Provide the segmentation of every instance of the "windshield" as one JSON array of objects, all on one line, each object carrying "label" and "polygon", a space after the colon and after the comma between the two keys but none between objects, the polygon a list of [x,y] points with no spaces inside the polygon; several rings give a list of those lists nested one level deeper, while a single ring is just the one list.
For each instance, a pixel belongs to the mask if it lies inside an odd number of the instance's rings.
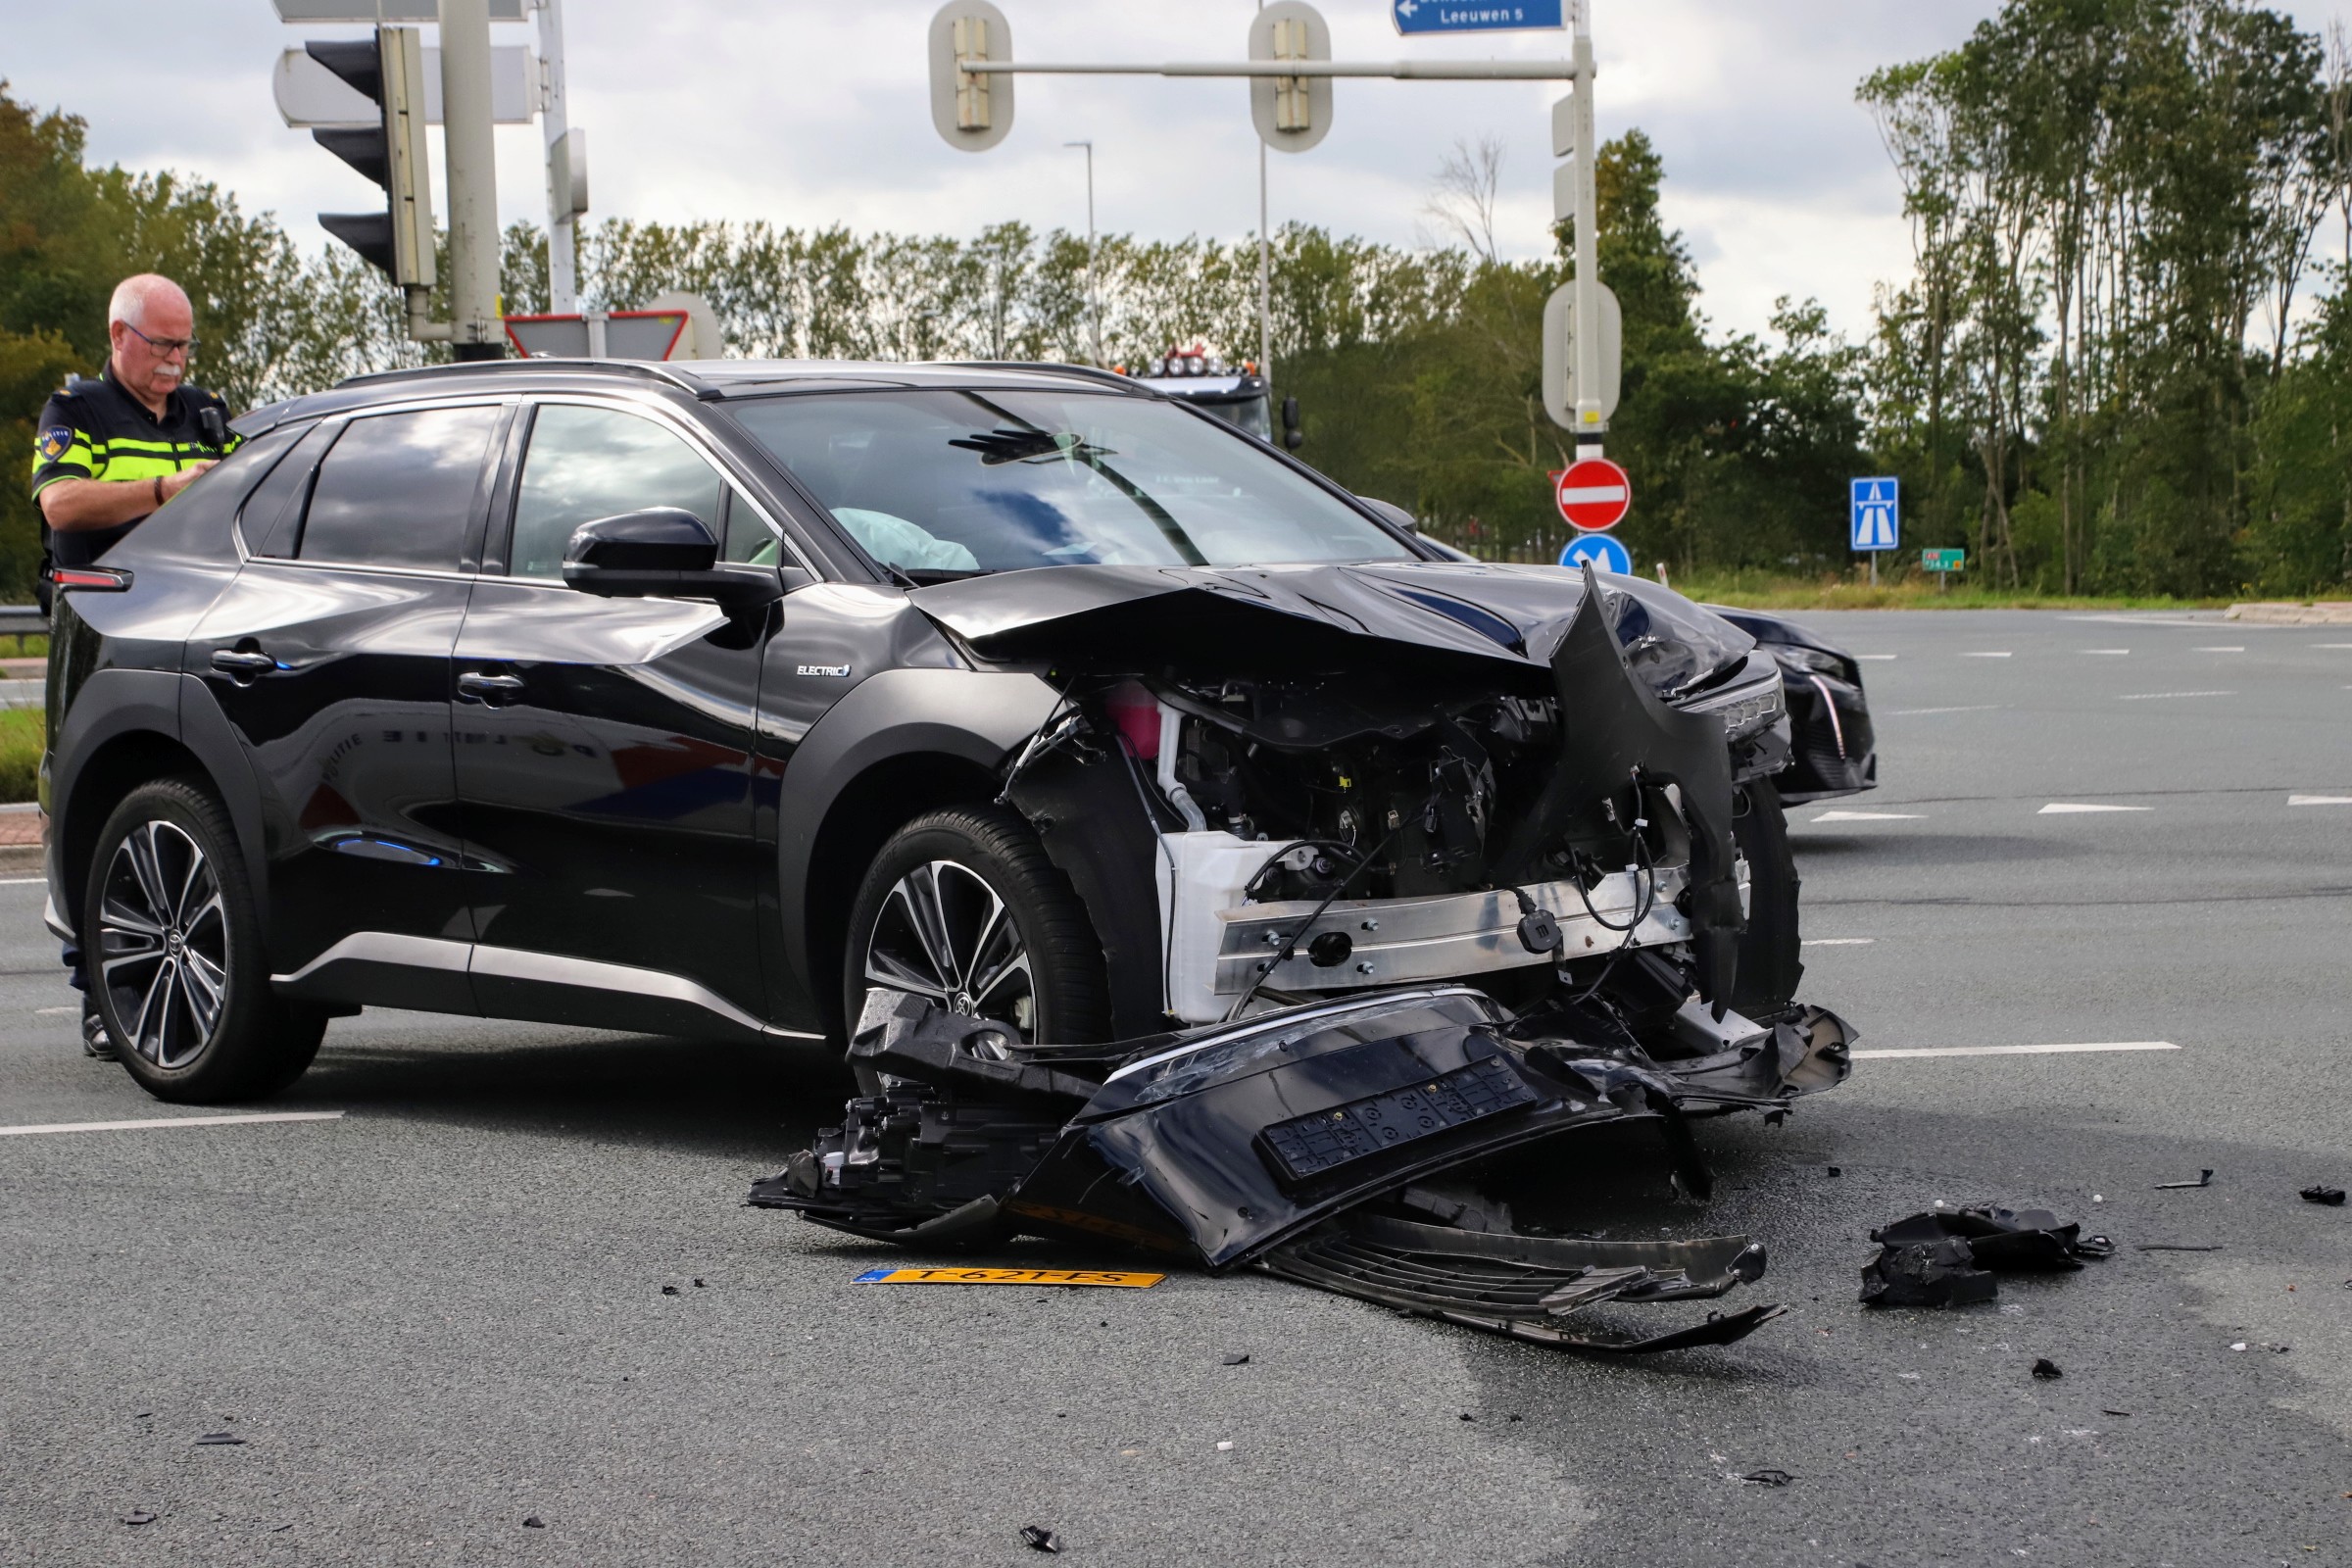
[{"label": "windshield", "polygon": [[729,404],[729,412],[796,476],[877,561],[907,573],[959,574],[1080,564],[1227,566],[1415,559],[1409,547],[1272,456],[1179,408],[1139,398],[1083,392],[895,390],[779,397]]}]

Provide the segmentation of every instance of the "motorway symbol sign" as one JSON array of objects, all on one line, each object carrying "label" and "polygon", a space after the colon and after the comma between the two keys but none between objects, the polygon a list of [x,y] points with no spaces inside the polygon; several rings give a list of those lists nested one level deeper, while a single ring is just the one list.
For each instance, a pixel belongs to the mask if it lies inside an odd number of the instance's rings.
[{"label": "motorway symbol sign", "polygon": [[1890,477],[1854,478],[1850,482],[1850,520],[1851,550],[1858,552],[1891,551],[1898,547],[1899,529],[1899,479]]},{"label": "motorway symbol sign", "polygon": [[1557,30],[1564,26],[1564,0],[1392,0],[1392,15],[1396,31],[1401,35],[1447,34],[1511,30]]},{"label": "motorway symbol sign", "polygon": [[1922,568],[1929,571],[1945,572],[1960,570],[1964,567],[1966,552],[1961,549],[1928,549],[1922,551]]},{"label": "motorway symbol sign", "polygon": [[1595,570],[1630,575],[1632,571],[1632,562],[1628,550],[1612,536],[1599,533],[1582,534],[1568,543],[1561,553],[1560,565],[1573,568],[1580,567],[1589,561]]},{"label": "motorway symbol sign", "polygon": [[1620,466],[1604,458],[1581,459],[1565,470],[1554,472],[1555,502],[1564,519],[1582,531],[1600,531],[1615,526],[1630,511],[1631,489],[1629,477]]}]

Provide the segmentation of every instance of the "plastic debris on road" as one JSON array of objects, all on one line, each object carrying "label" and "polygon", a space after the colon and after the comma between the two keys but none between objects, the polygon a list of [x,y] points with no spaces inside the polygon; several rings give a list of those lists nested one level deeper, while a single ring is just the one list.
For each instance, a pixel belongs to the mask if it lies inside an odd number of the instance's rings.
[{"label": "plastic debris on road", "polygon": [[2082,1267],[2082,1259],[2109,1257],[2115,1247],[2106,1236],[2082,1236],[2078,1223],[2061,1223],[2052,1211],[1986,1206],[1937,1209],[1906,1217],[1870,1234],[1881,1250],[1862,1269],[1861,1301],[1884,1306],[1950,1306],[1992,1300],[1997,1295],[1995,1272],[2072,1271]]},{"label": "plastic debris on road", "polygon": [[1023,1543],[1035,1550],[1051,1553],[1059,1553],[1063,1548],[1063,1542],[1057,1533],[1040,1526],[1031,1525],[1020,1528],[1020,1536]]},{"label": "plastic debris on road", "polygon": [[2323,1205],[2341,1206],[2346,1203],[2346,1193],[2344,1189],[2319,1185],[2301,1189],[2300,1196],[2305,1201]]},{"label": "plastic debris on road", "polygon": [[2204,1168],[2196,1180],[2156,1184],[2154,1190],[2192,1190],[2211,1186],[2215,1171],[2210,1168]]}]

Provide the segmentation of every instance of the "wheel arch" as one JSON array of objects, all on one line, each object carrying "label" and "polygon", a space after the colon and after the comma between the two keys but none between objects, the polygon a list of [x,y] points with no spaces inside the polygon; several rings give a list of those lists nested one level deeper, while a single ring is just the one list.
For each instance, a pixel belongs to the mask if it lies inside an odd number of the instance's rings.
[{"label": "wheel arch", "polygon": [[899,827],[929,810],[996,798],[1003,769],[1019,747],[1048,719],[1058,700],[1054,690],[1035,675],[950,669],[903,669],[881,672],[861,683],[814,724],[784,769],[778,842],[779,908],[784,960],[827,1031],[839,1031],[837,971],[844,952],[844,929],[859,881],[881,846]]},{"label": "wheel arch", "polygon": [[255,898],[266,913],[267,889],[261,811],[250,766],[219,707],[194,679],[166,671],[100,670],[84,681],[62,724],[52,757],[52,818],[47,879],[54,911],[69,928],[77,928],[80,903],[100,831],[117,806],[134,789],[154,779],[181,777],[209,791],[226,808]]}]

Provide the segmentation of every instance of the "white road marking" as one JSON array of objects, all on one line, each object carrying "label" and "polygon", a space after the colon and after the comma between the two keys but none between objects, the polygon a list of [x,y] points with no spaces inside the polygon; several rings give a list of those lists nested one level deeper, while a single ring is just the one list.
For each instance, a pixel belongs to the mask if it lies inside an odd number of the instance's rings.
[{"label": "white road marking", "polygon": [[[2352,643],[2328,643],[2313,645],[2317,649],[2344,651],[2352,650]],[[1876,656],[1862,656],[1866,657],[1878,657]]]},{"label": "white road marking", "polygon": [[1866,1050],[1855,1050],[1850,1054],[1855,1058],[1939,1057],[2178,1051],[2183,1048],[2171,1042],[2114,1042],[2062,1044]]},{"label": "white road marking", "polygon": [[2242,653],[2246,651],[2245,646],[2215,646],[2197,647],[2191,651],[2218,653]]},{"label": "white road marking", "polygon": [[[1858,660],[1877,662],[1888,662],[1895,661],[1899,656],[1892,654],[1861,654],[1855,656]],[[2352,647],[2352,645],[2319,645],[2325,647]]]},{"label": "white road marking", "polygon": [[1847,938],[1845,939],[1809,939],[1802,941],[1801,946],[1844,946],[1871,945],[1875,943],[1875,939],[1865,938]]},{"label": "white road marking", "polygon": [[327,1111],[256,1113],[57,1124],[0,1126],[0,1136],[144,1130],[174,1127],[200,1127],[262,1123],[318,1121],[340,1119],[346,1114],[341,1110]]},{"label": "white road marking", "polygon": [[2036,814],[2061,814],[2114,812],[2141,812],[2153,810],[2150,807],[2098,804],[2067,803],[2052,803],[2044,806]]},{"label": "white road marking", "polygon": [[1830,810],[1810,819],[1810,823],[1923,819],[1921,814],[1840,810]]},{"label": "white road marking", "polygon": [[2352,805],[2352,796],[2290,795],[2287,804],[2291,807]]},{"label": "white road marking", "polygon": [[56,1015],[72,1013],[77,1013],[81,1010],[78,1006],[71,1005],[44,1007],[35,1009],[36,1015]]},{"label": "white road marking", "polygon": [[2230,696],[2236,695],[2233,691],[2177,691],[2146,694],[2131,694],[2119,696],[2118,700],[2132,701]]},{"label": "white road marking", "polygon": [[2090,656],[2105,656],[2118,657],[2129,656],[2131,649],[2084,649],[2079,651],[2082,655]]},{"label": "white road marking", "polygon": [[1977,705],[1957,707],[1942,707],[1893,711],[1887,716],[1917,716],[1960,712],[1999,710],[2008,705]]},{"label": "white road marking", "polygon": [[0,879],[0,886],[18,886],[40,885],[46,882],[45,878],[35,877],[26,878]]},{"label": "white road marking", "polygon": [[1984,659],[2007,659],[2013,657],[2012,652],[1971,652],[1963,653],[1961,657]]}]

